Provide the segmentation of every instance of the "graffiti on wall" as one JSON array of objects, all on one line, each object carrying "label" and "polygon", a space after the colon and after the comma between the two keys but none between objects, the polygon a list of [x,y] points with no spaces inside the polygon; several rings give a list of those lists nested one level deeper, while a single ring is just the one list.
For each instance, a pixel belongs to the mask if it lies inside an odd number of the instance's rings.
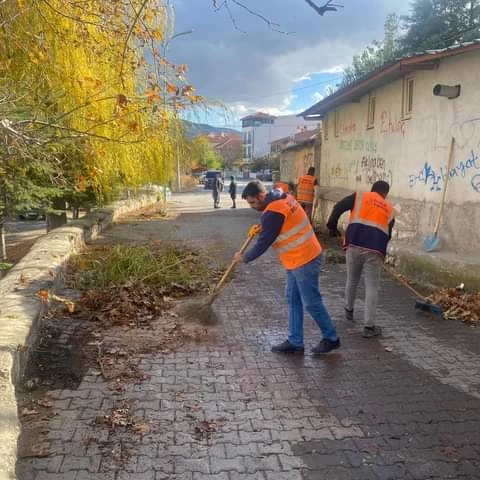
[{"label": "graffiti on wall", "polygon": [[442,167],[436,170],[429,162],[425,162],[420,171],[409,175],[409,187],[413,188],[419,185],[427,185],[431,191],[441,191],[447,174],[448,174],[451,181],[457,178],[465,178],[471,174],[473,174],[470,180],[471,185],[474,190],[480,193],[480,174],[475,172],[480,169],[480,158],[472,149],[468,160],[461,160],[447,172],[446,168]]},{"label": "graffiti on wall", "polygon": [[307,168],[314,165],[313,164],[314,159],[313,156],[313,152],[309,152],[304,154],[303,162],[304,164]]},{"label": "graffiti on wall", "polygon": [[342,122],[340,126],[340,133],[344,135],[349,135],[355,133],[357,130],[357,126],[355,122],[351,120],[346,122]]},{"label": "graffiti on wall", "polygon": [[364,151],[374,153],[377,151],[377,146],[376,142],[372,141],[368,141],[361,139],[351,139],[349,140],[340,140],[339,145],[339,149],[347,151]]},{"label": "graffiti on wall", "polygon": [[357,175],[356,180],[358,182],[363,182],[370,185],[376,181],[381,180],[388,182],[391,186],[393,179],[393,172],[388,168],[386,160],[380,156],[376,155],[372,156],[368,155],[362,157],[360,164],[360,174]]},{"label": "graffiti on wall", "polygon": [[471,185],[474,191],[475,191],[478,193],[480,193],[480,174],[476,174],[472,177],[471,181]]},{"label": "graffiti on wall", "polygon": [[380,134],[392,134],[399,133],[403,136],[405,136],[407,126],[406,122],[402,120],[397,118],[396,116],[392,116],[391,112],[386,111],[382,111],[380,115]]},{"label": "graffiti on wall", "polygon": [[[448,127],[446,135],[439,132],[438,118],[437,121],[436,128],[435,149],[448,149],[449,143],[449,139],[454,136],[456,149],[461,150],[470,150],[474,148],[480,147],[480,142],[476,143],[480,136],[480,118],[480,117],[467,119],[461,122],[454,122]],[[443,145],[437,140],[441,137]]]}]

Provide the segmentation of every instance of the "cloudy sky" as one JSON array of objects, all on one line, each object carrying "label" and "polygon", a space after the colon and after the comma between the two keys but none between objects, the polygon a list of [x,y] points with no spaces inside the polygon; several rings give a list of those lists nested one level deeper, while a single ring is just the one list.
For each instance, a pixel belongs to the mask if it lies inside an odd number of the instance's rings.
[{"label": "cloudy sky", "polygon": [[[279,33],[271,29],[265,22],[237,6],[230,0],[231,10],[237,28],[233,25],[228,12],[225,8],[215,11],[212,0],[171,0],[176,12],[175,33],[179,33],[192,29],[193,33],[174,38],[169,45],[168,56],[174,63],[186,63],[189,67],[188,79],[196,87],[197,93],[212,99],[222,101],[233,112],[226,118],[214,114],[199,119],[218,126],[239,126],[238,119],[246,114],[261,110],[276,115],[298,113],[323,98],[329,85],[334,85],[340,81],[342,67],[350,63],[353,55],[362,51],[372,40],[383,38],[383,26],[386,15],[392,12],[403,14],[408,12],[409,0],[340,0],[332,2],[344,5],[338,12],[328,12],[321,17],[303,0],[241,0],[242,3],[278,25],[277,29],[289,34]],[[317,4],[323,4],[325,0],[315,0]]]}]

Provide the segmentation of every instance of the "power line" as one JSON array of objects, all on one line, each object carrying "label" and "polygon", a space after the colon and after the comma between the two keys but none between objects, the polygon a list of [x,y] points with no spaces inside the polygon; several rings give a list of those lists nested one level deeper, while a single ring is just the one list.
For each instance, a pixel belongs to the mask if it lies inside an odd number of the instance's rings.
[{"label": "power line", "polygon": [[307,86],[289,90],[290,91],[285,91],[267,95],[263,95],[262,97],[247,97],[241,100],[260,100],[262,99],[285,94],[307,89],[321,85],[323,85],[340,80],[344,77],[340,76],[324,81],[315,83]]}]

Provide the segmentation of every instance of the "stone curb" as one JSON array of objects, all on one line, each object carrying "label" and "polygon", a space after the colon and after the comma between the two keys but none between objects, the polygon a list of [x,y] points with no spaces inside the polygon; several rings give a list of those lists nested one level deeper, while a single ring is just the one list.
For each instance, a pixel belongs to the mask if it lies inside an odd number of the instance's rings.
[{"label": "stone curb", "polygon": [[156,194],[145,194],[137,197],[115,203],[112,207],[97,209],[84,218],[70,223],[66,226],[55,229],[37,241],[23,259],[9,271],[7,275],[0,281],[0,364],[0,480],[15,479],[15,473],[17,440],[20,430],[15,393],[15,387],[22,378],[24,367],[27,363],[29,348],[35,341],[38,322],[43,312],[43,304],[35,294],[41,289],[54,290],[62,281],[65,264],[71,254],[84,245],[85,241],[94,238],[121,214],[156,202]]}]

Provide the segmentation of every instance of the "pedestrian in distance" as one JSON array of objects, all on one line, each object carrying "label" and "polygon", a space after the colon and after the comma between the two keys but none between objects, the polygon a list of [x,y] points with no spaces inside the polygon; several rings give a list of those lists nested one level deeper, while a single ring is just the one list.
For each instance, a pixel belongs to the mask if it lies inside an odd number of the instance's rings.
[{"label": "pedestrian in distance", "polygon": [[236,209],[236,193],[237,185],[234,176],[231,176],[230,179],[229,191],[230,197],[232,201],[232,206],[230,207]]},{"label": "pedestrian in distance", "polygon": [[337,227],[340,216],[345,212],[351,210],[348,226],[345,233],[344,245],[346,253],[347,278],[345,290],[345,312],[346,320],[354,321],[354,304],[358,285],[363,271],[365,286],[365,307],[362,337],[369,338],[381,335],[381,328],[376,325],[376,313],[381,271],[394,224],[393,207],[386,199],[390,189],[388,182],[378,181],[372,185],[370,192],[356,192],[340,200],[335,206],[328,220],[327,225],[331,237],[341,236]]},{"label": "pedestrian in distance", "polygon": [[313,209],[315,198],[315,188],[318,184],[317,180],[315,177],[315,169],[312,165],[308,170],[306,175],[299,177],[297,187],[297,200],[305,211],[311,223],[312,217]]},{"label": "pedestrian in distance", "polygon": [[249,263],[265,253],[270,246],[277,252],[279,259],[286,271],[286,297],[288,305],[288,324],[289,332],[288,339],[282,343],[271,348],[272,352],[281,353],[304,353],[304,309],[311,315],[323,334],[323,338],[312,350],[312,354],[324,354],[340,347],[340,341],[324,303],[319,288],[319,277],[321,246],[304,211],[295,198],[279,189],[273,189],[269,194],[260,181],[256,180],[248,183],[241,195],[253,209],[262,212],[261,221],[261,231],[254,246],[242,254],[238,251],[234,256],[235,263]]},{"label": "pedestrian in distance", "polygon": [[212,194],[214,202],[214,208],[220,208],[220,193],[223,189],[223,184],[219,174],[217,174],[213,182],[212,190]]}]

